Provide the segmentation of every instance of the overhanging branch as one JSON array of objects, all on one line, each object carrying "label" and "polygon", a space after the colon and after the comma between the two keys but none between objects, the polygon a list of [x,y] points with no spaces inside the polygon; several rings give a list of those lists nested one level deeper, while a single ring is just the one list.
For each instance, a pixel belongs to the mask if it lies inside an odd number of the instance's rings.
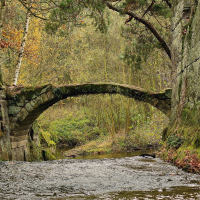
[{"label": "overhanging branch", "polygon": [[171,60],[171,51],[169,47],[164,39],[161,35],[151,23],[147,20],[142,17],[141,17],[135,13],[136,12],[130,10],[126,11],[125,11],[122,9],[116,7],[111,3],[107,1],[103,2],[108,6],[108,8],[120,13],[123,13],[128,15],[132,18],[133,18],[138,21],[140,22],[148,28],[157,39],[160,43],[165,51]]}]

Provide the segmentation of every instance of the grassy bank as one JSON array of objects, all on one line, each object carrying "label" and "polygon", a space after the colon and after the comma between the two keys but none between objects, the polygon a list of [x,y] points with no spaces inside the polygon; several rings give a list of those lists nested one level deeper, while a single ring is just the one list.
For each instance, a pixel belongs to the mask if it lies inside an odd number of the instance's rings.
[{"label": "grassy bank", "polygon": [[159,154],[159,156],[165,160],[165,161],[173,163],[173,164],[187,172],[198,173],[200,173],[200,150],[191,146],[183,146],[177,149],[175,148],[169,148],[169,147],[166,143],[161,150]]},{"label": "grassy bank", "polygon": [[164,159],[164,160],[172,163],[179,167],[188,172],[196,173],[200,173],[200,150],[199,145],[200,147],[199,138],[199,134],[198,132],[199,128],[195,126],[182,126],[181,128],[177,128],[175,129],[171,128],[170,127],[166,133],[167,137],[166,141],[163,146],[159,154],[160,157]]}]

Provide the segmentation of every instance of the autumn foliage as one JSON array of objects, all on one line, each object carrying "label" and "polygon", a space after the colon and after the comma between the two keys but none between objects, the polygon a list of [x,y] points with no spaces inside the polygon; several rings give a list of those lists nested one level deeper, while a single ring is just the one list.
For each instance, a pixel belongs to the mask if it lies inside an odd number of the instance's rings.
[{"label": "autumn foliage", "polygon": [[2,39],[1,39],[0,43],[0,47],[3,51],[5,49],[3,48],[8,48],[10,44],[10,43],[5,41]]},{"label": "autumn foliage", "polygon": [[182,155],[184,156],[180,156],[180,152],[175,148],[172,148],[168,149],[166,144],[165,144],[159,153],[159,157],[160,155],[165,161],[170,162],[176,165],[177,167],[181,168],[185,171],[195,173],[200,173],[200,159],[197,153],[192,152],[194,151],[188,150],[182,150]]}]

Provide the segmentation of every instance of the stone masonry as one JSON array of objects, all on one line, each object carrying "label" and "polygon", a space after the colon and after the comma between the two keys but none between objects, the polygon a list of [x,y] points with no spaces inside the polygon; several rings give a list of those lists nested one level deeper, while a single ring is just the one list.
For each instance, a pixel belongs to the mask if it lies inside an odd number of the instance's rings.
[{"label": "stone masonry", "polygon": [[116,94],[116,93],[132,98],[136,100],[145,102],[149,103],[161,111],[169,117],[171,108],[171,88],[161,93],[154,93],[148,92],[143,89],[132,86],[122,84],[108,83],[85,83],[87,84],[65,85],[61,86],[57,86],[48,85],[37,87],[15,87],[11,86],[6,88],[6,99],[7,103],[9,120],[10,124],[10,136],[12,156],[12,160],[24,160],[28,161],[30,152],[29,143],[30,138],[29,133],[33,123],[39,116],[45,110],[57,102],[68,97],[83,95],[95,94],[104,93]]}]

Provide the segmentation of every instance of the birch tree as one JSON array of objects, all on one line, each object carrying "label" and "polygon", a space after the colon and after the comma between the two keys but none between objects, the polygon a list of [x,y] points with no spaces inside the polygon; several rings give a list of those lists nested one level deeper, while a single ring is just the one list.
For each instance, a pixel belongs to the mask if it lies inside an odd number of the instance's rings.
[{"label": "birch tree", "polygon": [[[26,18],[25,23],[24,32],[21,44],[21,47],[19,53],[17,62],[16,67],[16,68],[13,81],[13,85],[16,86],[17,84],[18,79],[19,75],[20,69],[22,62],[23,57],[25,48],[25,44],[27,39],[29,24],[31,13],[29,9],[28,9],[26,14]],[[30,0],[29,4],[29,8],[31,8],[32,2],[32,0]]]}]

